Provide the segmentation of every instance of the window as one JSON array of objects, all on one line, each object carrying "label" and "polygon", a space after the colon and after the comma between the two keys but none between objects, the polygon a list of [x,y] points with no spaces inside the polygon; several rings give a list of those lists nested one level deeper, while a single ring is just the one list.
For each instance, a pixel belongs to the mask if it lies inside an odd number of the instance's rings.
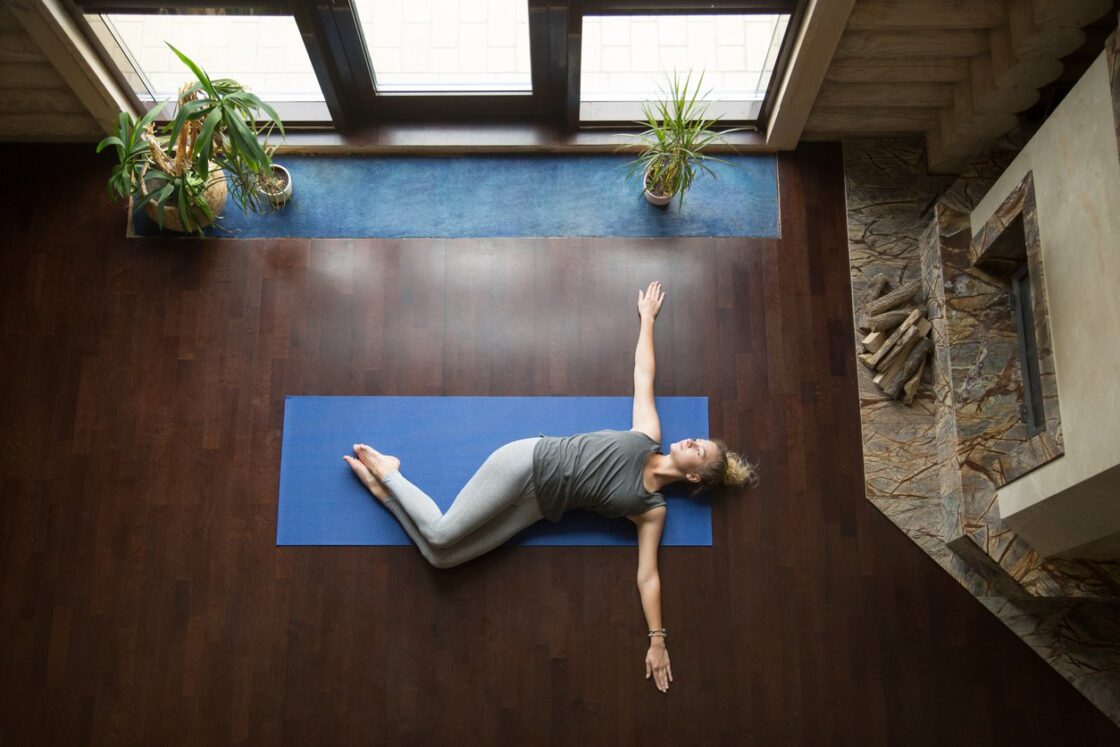
[{"label": "window", "polygon": [[580,120],[584,122],[617,121],[643,119],[642,104],[660,98],[672,74],[690,75],[694,85],[701,79],[702,100],[708,101],[708,114],[738,121],[758,119],[789,22],[790,15],[706,15],[645,15],[585,16],[583,20],[580,79]]},{"label": "window", "polygon": [[229,77],[239,81],[268,102],[316,101],[323,102],[324,98],[294,19],[289,16],[170,14],[149,15],[131,14],[102,14],[88,19],[93,29],[99,29],[103,44],[109,42],[119,50],[116,59],[127,61],[122,67],[140,101],[148,102],[175,99],[182,84],[195,78],[168,46],[169,42],[202,67],[212,78]]},{"label": "window", "polygon": [[356,0],[356,7],[375,76],[376,90],[382,94],[427,92],[438,93],[496,92],[525,93],[532,91],[528,0]]},{"label": "window", "polygon": [[277,108],[283,119],[330,120],[326,102],[295,20],[290,16],[241,15],[220,8],[203,12],[131,13],[87,13],[85,20],[120,71],[141,104],[148,105],[160,101],[176,101],[180,86],[195,80],[194,76],[169,47],[168,42],[195,62],[212,78],[232,77]]}]

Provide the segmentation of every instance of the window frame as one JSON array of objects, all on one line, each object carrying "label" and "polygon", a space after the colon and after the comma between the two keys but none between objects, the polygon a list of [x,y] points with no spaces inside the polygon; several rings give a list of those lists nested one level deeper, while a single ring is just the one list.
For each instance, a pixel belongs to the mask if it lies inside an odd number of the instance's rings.
[{"label": "window frame", "polygon": [[584,16],[713,15],[763,15],[786,14],[790,16],[785,37],[782,41],[758,116],[754,119],[721,118],[720,125],[750,128],[764,131],[782,78],[807,4],[804,0],[711,0],[700,6],[685,0],[571,0],[581,6],[578,16],[574,18],[573,32],[569,34],[568,58],[574,63],[569,66],[567,113],[566,121],[569,129],[635,129],[639,127],[633,120],[604,120],[584,121],[579,117],[581,100],[580,84],[582,48],[582,28]]},{"label": "window frame", "polygon": [[321,88],[330,122],[300,114],[302,102],[279,102],[277,108],[288,130],[331,129],[341,132],[388,124],[427,123],[453,124],[476,123],[547,125],[571,132],[594,130],[636,130],[639,126],[633,121],[579,121],[582,24],[584,15],[705,15],[789,13],[790,19],[757,120],[721,120],[721,125],[754,127],[764,131],[807,4],[806,0],[615,0],[525,0],[528,5],[532,91],[528,93],[376,93],[374,72],[353,0],[238,0],[229,4],[211,0],[64,0],[76,22],[139,112],[151,106],[140,99],[86,20],[83,14],[158,14],[162,11],[196,11],[215,8],[250,11],[248,15],[282,15],[294,18]]},{"label": "window frame", "polygon": [[[311,101],[269,102],[280,115],[287,129],[303,129],[344,128],[348,122],[347,111],[338,96],[335,80],[317,35],[311,32],[313,20],[307,14],[303,3],[292,1],[291,6],[284,0],[238,0],[234,3],[221,3],[210,0],[66,0],[68,10],[136,111],[143,112],[153,107],[155,103],[141,100],[110,52],[85,18],[86,14],[162,15],[161,11],[196,11],[219,8],[234,11],[249,11],[232,15],[292,17],[296,23],[324,97],[323,102]],[[172,103],[161,112],[160,122],[174,118],[177,107]],[[184,81],[190,78],[190,73],[184,68]]]}]

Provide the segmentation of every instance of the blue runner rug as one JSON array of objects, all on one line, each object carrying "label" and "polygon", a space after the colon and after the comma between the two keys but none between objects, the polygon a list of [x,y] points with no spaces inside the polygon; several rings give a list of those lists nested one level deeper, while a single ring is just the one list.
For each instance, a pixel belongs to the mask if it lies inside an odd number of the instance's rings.
[{"label": "blue runner rug", "polygon": [[[629,156],[601,155],[530,156],[526,155],[396,157],[283,155],[275,159],[293,174],[294,198],[279,212],[246,215],[231,198],[218,224],[223,228],[206,230],[208,236],[238,238],[279,237],[351,238],[370,237],[706,237],[725,236],[778,237],[777,163],[773,155],[720,155],[727,163],[710,163],[718,178],[700,172],[681,209],[675,200],[667,209],[652,206],[641,196],[641,174],[626,178]],[[158,226],[142,211],[133,220],[132,235],[158,236]]]}]

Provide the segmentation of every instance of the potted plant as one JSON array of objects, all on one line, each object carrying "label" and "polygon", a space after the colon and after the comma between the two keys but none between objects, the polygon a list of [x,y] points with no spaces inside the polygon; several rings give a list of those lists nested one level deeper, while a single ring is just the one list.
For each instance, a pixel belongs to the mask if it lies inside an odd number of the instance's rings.
[{"label": "potted plant", "polygon": [[266,142],[274,126],[283,134],[283,125],[274,109],[233,79],[211,79],[200,67],[173,46],[167,44],[197,78],[179,91],[177,116],[158,131],[153,121],[166,103],[162,102],[137,120],[129,112],[121,112],[116,133],[99,142],[97,153],[112,145],[119,156],[108,183],[110,197],[131,198],[136,211],[144,208],[161,228],[200,233],[216,221],[230,193],[244,211],[261,212],[275,204],[260,188],[261,175],[272,174],[271,149]]},{"label": "potted plant", "polygon": [[[291,199],[293,192],[293,177],[287,168],[275,162],[270,162],[269,168],[257,174],[255,188],[275,209],[279,210]],[[271,122],[265,133],[265,152],[271,159],[276,147],[268,144],[268,138],[271,133],[272,127]]]},{"label": "potted plant", "polygon": [[690,72],[682,82],[676,74],[671,76],[668,89],[652,110],[647,102],[643,104],[644,122],[638,122],[648,128],[619,148],[631,148],[635,142],[642,148],[637,158],[629,164],[628,177],[640,170],[643,175],[643,192],[648,202],[660,206],[667,205],[676,195],[682,208],[684,195],[693,184],[698,168],[716,178],[715,173],[706,162],[711,161],[725,162],[702,152],[711,144],[723,141],[724,135],[744,129],[738,128],[717,132],[710,129],[720,121],[720,117],[705,119],[708,105],[698,102],[703,73],[692,87]]},{"label": "potted plant", "polygon": [[293,184],[291,174],[285,167],[273,162],[268,173],[259,174],[257,189],[278,209],[284,206],[293,195]]}]

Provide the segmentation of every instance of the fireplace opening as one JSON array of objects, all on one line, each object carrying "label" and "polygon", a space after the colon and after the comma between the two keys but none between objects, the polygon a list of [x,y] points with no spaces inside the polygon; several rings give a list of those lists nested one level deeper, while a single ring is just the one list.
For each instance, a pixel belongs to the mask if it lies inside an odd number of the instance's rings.
[{"label": "fireplace opening", "polygon": [[1011,290],[1010,297],[1012,314],[1015,320],[1018,334],[1020,367],[1023,383],[1023,401],[1020,406],[1021,418],[1026,426],[1029,437],[1044,431],[1046,426],[1039,369],[1038,353],[1028,264],[1024,262],[1011,274]]}]

